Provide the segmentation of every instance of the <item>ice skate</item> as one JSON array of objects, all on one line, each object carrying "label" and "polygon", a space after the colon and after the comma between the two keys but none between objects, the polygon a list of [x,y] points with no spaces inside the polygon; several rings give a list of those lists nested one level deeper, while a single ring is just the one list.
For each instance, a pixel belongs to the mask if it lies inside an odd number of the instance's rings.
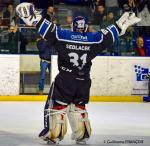
[{"label": "ice skate", "polygon": [[40,138],[44,140],[44,141],[48,141],[49,139],[49,129],[47,128],[45,128],[40,132],[39,137]]},{"label": "ice skate", "polygon": [[47,142],[48,145],[59,145],[60,139],[59,140],[58,138],[54,140],[48,139]]},{"label": "ice skate", "polygon": [[86,139],[76,140],[76,144],[81,145],[86,145],[86,143],[87,139],[85,138]]}]

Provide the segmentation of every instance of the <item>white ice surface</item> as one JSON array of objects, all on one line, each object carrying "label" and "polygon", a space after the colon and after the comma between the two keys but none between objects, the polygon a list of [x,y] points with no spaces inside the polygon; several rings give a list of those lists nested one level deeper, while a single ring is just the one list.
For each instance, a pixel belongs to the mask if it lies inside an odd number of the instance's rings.
[{"label": "white ice surface", "polygon": [[[87,145],[90,146],[150,146],[150,103],[90,103],[87,107],[92,128],[92,135]],[[45,142],[38,138],[38,133],[42,130],[43,126],[43,114],[44,102],[0,102],[0,146],[45,146],[46,144]],[[64,139],[60,144],[64,146],[70,146],[75,145],[75,142],[70,139],[71,131],[69,126],[67,134]],[[130,142],[122,143],[126,140],[135,140],[137,143],[128,143]],[[138,143],[137,140],[143,140],[143,143]]]}]

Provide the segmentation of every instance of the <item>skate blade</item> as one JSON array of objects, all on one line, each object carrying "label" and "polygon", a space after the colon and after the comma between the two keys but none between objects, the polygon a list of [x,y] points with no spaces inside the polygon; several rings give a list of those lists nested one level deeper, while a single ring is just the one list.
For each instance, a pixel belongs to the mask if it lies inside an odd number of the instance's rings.
[{"label": "skate blade", "polygon": [[81,140],[76,140],[76,144],[79,145],[86,145],[86,143],[88,139],[89,138],[85,138]]},{"label": "skate blade", "polygon": [[61,141],[57,139],[54,141],[49,139],[47,142],[47,145],[59,145],[59,141]]},{"label": "skate blade", "polygon": [[76,141],[76,144],[79,145],[86,145],[86,141]]}]

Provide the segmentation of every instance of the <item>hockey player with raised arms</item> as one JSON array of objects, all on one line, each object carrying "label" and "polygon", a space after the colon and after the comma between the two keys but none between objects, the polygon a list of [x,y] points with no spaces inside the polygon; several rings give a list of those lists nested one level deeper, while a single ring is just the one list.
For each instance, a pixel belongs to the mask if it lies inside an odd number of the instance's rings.
[{"label": "hockey player with raised arms", "polygon": [[58,53],[58,66],[59,72],[51,86],[49,94],[45,105],[44,116],[44,128],[38,136],[49,143],[59,143],[64,137],[67,131],[67,123],[66,118],[68,117],[72,130],[72,139],[76,141],[77,144],[86,144],[86,141],[90,138],[91,134],[91,129],[90,122],[88,118],[88,114],[86,109],[86,105],[89,101],[89,96],[91,83],[90,74],[91,64],[92,66],[91,60],[95,58],[97,54],[101,53],[104,49],[108,48],[113,43],[117,42],[119,36],[123,35],[128,27],[139,22],[141,20],[133,13],[125,12],[121,18],[113,24],[104,29],[97,32],[88,32],[88,24],[85,18],[81,16],[78,16],[73,19],[72,30],[65,30],[57,26],[51,22],[47,20],[42,18],[41,14],[35,8],[33,4],[27,3],[21,3],[16,7],[16,11],[19,17],[29,26],[35,26],[42,37],[53,43]]}]

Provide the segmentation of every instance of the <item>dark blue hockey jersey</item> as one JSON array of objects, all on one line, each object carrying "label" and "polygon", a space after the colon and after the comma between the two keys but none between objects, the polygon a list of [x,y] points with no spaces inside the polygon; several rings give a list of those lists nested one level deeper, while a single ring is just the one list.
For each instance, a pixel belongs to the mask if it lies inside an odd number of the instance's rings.
[{"label": "dark blue hockey jersey", "polygon": [[86,32],[82,33],[78,32],[74,32],[70,30],[65,30],[57,26],[51,22],[45,19],[43,19],[38,23],[37,27],[38,31],[41,36],[49,41],[51,41],[55,47],[58,53],[58,65],[59,71],[66,72],[73,74],[89,75],[90,69],[92,64],[91,60],[93,59],[100,53],[114,43],[117,42],[119,34],[119,30],[116,25],[112,25],[108,27],[97,32]]}]

